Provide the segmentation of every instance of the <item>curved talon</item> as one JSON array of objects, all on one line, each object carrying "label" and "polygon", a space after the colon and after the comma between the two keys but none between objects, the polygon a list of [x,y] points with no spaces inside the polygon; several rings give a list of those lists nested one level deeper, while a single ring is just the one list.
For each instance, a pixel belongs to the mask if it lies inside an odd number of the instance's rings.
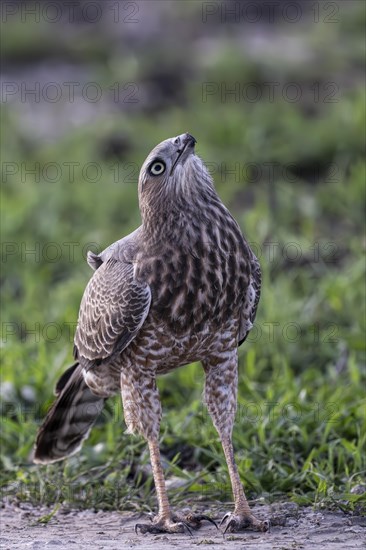
[{"label": "curved talon", "polygon": [[208,516],[204,514],[189,514],[186,516],[186,520],[191,522],[194,523],[198,522],[197,528],[201,527],[200,526],[199,524],[200,522],[205,520],[215,525],[216,528],[218,529],[217,523],[211,518]]},{"label": "curved talon", "polygon": [[206,520],[207,521],[211,523],[218,529],[218,525],[217,524],[213,519],[206,515],[202,514],[197,517],[198,521]]},{"label": "curved talon", "polygon": [[182,523],[187,530],[189,534],[189,535],[193,537],[193,535],[192,531],[190,527],[187,523],[183,522]]},{"label": "curved talon", "polygon": [[225,521],[230,515],[229,511],[228,513],[226,513],[222,519],[219,524],[219,527],[223,526],[222,525]]},{"label": "curved talon", "polygon": [[235,520],[233,519],[231,519],[226,526],[223,532],[223,534],[224,536],[230,527],[235,525]]}]

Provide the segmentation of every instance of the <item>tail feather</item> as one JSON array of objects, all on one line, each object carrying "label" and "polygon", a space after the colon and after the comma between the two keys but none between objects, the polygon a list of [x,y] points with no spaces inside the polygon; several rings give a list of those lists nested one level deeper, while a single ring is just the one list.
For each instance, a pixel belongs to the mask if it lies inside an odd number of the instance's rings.
[{"label": "tail feather", "polygon": [[72,375],[79,366],[79,362],[76,362],[65,371],[61,376],[57,382],[55,388],[54,392],[55,396],[59,396],[61,392],[65,387],[67,383],[70,379]]},{"label": "tail feather", "polygon": [[83,440],[87,438],[92,427],[99,414],[103,408],[105,399],[94,394],[85,383],[81,367],[77,362],[62,375],[56,386],[56,400],[48,412],[44,422],[37,435],[33,462],[44,464],[55,462],[63,459],[77,452],[81,448]]}]

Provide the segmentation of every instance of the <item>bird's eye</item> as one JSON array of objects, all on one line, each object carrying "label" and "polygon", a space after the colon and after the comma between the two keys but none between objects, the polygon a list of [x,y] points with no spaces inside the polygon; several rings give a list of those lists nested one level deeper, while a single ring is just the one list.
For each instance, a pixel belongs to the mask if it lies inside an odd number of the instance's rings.
[{"label": "bird's eye", "polygon": [[152,163],[149,169],[150,173],[155,176],[157,176],[163,174],[166,169],[166,166],[164,162],[159,160]]}]

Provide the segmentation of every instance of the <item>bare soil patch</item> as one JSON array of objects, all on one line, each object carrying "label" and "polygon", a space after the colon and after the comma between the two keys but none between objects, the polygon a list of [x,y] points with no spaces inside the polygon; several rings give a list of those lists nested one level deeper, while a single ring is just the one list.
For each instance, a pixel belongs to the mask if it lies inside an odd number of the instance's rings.
[{"label": "bare soil patch", "polygon": [[[311,508],[300,508],[291,503],[284,503],[276,507],[258,506],[254,508],[256,515],[261,518],[271,518],[273,524],[269,533],[247,532],[224,535],[212,525],[206,523],[191,536],[187,534],[165,535],[137,535],[134,530],[135,522],[141,522],[142,516],[134,513],[84,510],[68,510],[60,508],[47,523],[40,523],[40,519],[51,513],[52,509],[44,507],[34,507],[28,503],[14,504],[3,504],[0,514],[1,524],[0,546],[2,550],[16,550],[26,548],[37,549],[60,549],[63,544],[73,549],[101,550],[102,549],[115,550],[123,548],[136,548],[141,550],[178,548],[186,550],[196,547],[253,550],[303,550],[358,549],[366,547],[366,518],[358,516],[350,517],[341,512],[315,511]],[[217,508],[208,505],[201,510],[207,513],[211,512],[211,517],[218,520],[222,517]]]}]

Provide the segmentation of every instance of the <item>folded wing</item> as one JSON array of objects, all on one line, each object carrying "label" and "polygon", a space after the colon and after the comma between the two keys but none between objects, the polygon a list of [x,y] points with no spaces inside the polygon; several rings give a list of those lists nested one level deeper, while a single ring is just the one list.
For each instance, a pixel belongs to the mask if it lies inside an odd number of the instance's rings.
[{"label": "folded wing", "polygon": [[80,306],[78,324],[75,336],[75,356],[85,365],[90,362],[97,364],[107,358],[127,347],[139,331],[147,316],[151,301],[151,292],[149,287],[146,283],[137,281],[134,275],[134,266],[132,262],[123,261],[110,257],[98,267],[86,288]]}]

